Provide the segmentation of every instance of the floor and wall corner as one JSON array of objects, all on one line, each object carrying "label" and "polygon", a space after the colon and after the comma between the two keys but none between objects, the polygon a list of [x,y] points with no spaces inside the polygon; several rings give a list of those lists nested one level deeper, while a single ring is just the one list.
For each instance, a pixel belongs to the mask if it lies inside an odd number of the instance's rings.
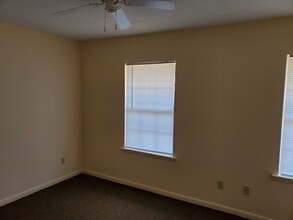
[{"label": "floor and wall corner", "polygon": [[[5,23],[0,24],[0,206],[82,172],[89,174],[224,211],[253,219],[271,219],[286,220],[293,219],[293,184],[271,180],[271,175],[277,171],[279,149],[286,56],[293,52],[293,17],[284,18],[144,35],[79,42]],[[176,79],[174,145],[177,159],[174,161],[134,154],[122,151],[124,122],[124,64],[136,62],[176,60]],[[250,186],[250,195],[243,195],[243,186]],[[224,185],[223,191],[217,188],[217,181],[222,181]]]}]

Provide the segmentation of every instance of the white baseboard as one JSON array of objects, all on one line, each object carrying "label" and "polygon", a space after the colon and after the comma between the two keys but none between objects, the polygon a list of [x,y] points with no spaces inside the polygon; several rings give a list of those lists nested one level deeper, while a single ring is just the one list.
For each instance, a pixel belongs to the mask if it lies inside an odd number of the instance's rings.
[{"label": "white baseboard", "polygon": [[82,173],[82,170],[78,170],[73,172],[58,178],[50,181],[46,183],[40,185],[26,190],[20,193],[16,194],[4,199],[0,200],[0,207],[7,204],[22,198],[29,195],[46,188],[51,186],[68,179]]},{"label": "white baseboard", "polygon": [[83,173],[86,174],[104,179],[122,184],[137,188],[148,191],[165,196],[183,201],[202,206],[221,211],[242,217],[254,220],[272,220],[274,219],[270,218],[262,216],[252,213],[237,209],[226,206],[219,204],[206,201],[187,196],[168,191],[161,189],[149,186],[135,182],[119,178],[88,170],[83,170]]}]

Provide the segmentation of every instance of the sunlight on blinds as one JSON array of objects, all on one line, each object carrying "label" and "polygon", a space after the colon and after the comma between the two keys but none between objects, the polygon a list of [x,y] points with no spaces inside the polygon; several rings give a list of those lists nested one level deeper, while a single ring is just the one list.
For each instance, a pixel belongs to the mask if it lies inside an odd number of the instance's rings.
[{"label": "sunlight on blinds", "polygon": [[142,150],[167,154],[173,154],[173,127],[174,105],[175,79],[175,63],[146,64],[126,65],[125,82],[125,146]]},{"label": "sunlight on blinds", "polygon": [[281,142],[280,163],[280,167],[279,171],[281,175],[293,176],[293,57],[292,57],[288,55],[287,59],[286,78],[285,86],[284,103],[283,115],[282,134]]}]

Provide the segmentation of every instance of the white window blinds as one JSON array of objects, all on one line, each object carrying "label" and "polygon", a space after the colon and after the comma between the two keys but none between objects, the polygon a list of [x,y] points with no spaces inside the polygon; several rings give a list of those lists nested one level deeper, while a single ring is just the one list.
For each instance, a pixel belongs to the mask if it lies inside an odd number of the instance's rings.
[{"label": "white window blinds", "polygon": [[280,175],[289,176],[293,176],[293,59],[292,55],[288,55],[287,59],[286,76],[284,96],[283,117],[282,128],[281,143],[280,160],[279,171]]},{"label": "white window blinds", "polygon": [[170,63],[144,64],[126,65],[125,70],[125,148],[133,148],[145,151],[155,152],[165,154],[173,154],[173,127],[174,105],[175,79],[175,62]]}]

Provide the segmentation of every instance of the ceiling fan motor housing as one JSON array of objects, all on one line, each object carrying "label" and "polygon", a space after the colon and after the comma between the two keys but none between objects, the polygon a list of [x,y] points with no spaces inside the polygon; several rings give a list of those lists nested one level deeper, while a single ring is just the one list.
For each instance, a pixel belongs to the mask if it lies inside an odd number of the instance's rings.
[{"label": "ceiling fan motor housing", "polygon": [[106,11],[111,13],[116,12],[119,8],[117,5],[117,3],[121,2],[118,0],[103,0],[105,4],[105,9]]}]

